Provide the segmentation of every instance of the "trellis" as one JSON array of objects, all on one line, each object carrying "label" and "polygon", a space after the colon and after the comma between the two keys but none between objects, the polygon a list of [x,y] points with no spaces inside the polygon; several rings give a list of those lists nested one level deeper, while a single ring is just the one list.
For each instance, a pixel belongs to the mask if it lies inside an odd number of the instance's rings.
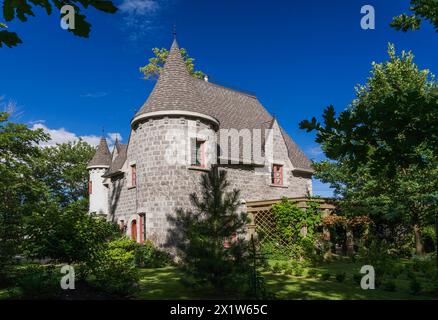
[{"label": "trellis", "polygon": [[[248,226],[249,234],[262,234],[261,243],[268,242],[274,245],[278,250],[287,251],[292,249],[292,244],[284,238],[277,231],[275,222],[275,218],[272,212],[272,206],[283,201],[280,199],[273,199],[275,200],[252,201],[246,203],[247,211],[251,222]],[[322,211],[322,216],[325,217],[331,214],[336,207],[326,199],[320,198],[312,199],[314,198],[304,198],[288,198],[289,201],[296,203],[297,207],[302,208],[308,208],[307,202],[311,201],[320,203],[319,209]]]}]

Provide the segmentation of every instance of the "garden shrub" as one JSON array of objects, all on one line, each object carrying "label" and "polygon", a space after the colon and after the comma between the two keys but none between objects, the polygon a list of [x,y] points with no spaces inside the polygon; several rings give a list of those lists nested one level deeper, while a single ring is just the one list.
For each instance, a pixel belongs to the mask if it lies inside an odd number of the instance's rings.
[{"label": "garden shrub", "polygon": [[282,270],[282,268],[279,262],[277,262],[273,264],[272,268],[272,272],[275,273],[280,273]]},{"label": "garden shrub", "polygon": [[24,267],[19,273],[17,278],[17,282],[22,292],[22,297],[25,298],[40,299],[55,298],[61,291],[60,284],[61,275],[55,266],[45,266],[37,264],[31,264]]},{"label": "garden shrub", "polygon": [[304,267],[303,269],[302,265],[298,264],[299,265],[295,266],[294,273],[295,276],[302,276],[304,272]]},{"label": "garden shrub", "polygon": [[414,277],[410,280],[409,285],[410,293],[414,295],[416,295],[422,290],[422,286],[420,281],[415,277]]},{"label": "garden shrub", "polygon": [[362,279],[362,275],[357,273],[353,274],[353,282],[356,284],[360,285]]},{"label": "garden shrub", "polygon": [[317,275],[317,271],[310,269],[309,269],[307,273],[307,277],[310,278],[316,277]]},{"label": "garden shrub", "polygon": [[138,244],[135,248],[135,261],[136,265],[140,267],[153,268],[159,268],[167,266],[172,263],[172,258],[169,253],[162,250],[156,248],[151,241],[147,240],[144,244]]},{"label": "garden shrub", "polygon": [[321,275],[321,279],[324,281],[328,281],[331,277],[331,274],[328,272],[326,272]]},{"label": "garden shrub", "polygon": [[390,279],[383,281],[382,288],[387,291],[394,292],[396,289],[396,284],[394,280]]},{"label": "garden shrub", "polygon": [[335,277],[336,279],[336,281],[341,283],[345,281],[346,277],[346,273],[344,272],[339,272],[341,273],[337,273]]},{"label": "garden shrub", "polygon": [[121,238],[109,242],[107,249],[101,251],[95,265],[92,269],[91,283],[100,289],[108,293],[125,295],[130,293],[139,278],[135,263],[135,252],[136,244],[132,241],[126,238]]},{"label": "garden shrub", "polygon": [[286,269],[285,272],[286,275],[294,275],[295,270],[294,269],[290,264]]}]

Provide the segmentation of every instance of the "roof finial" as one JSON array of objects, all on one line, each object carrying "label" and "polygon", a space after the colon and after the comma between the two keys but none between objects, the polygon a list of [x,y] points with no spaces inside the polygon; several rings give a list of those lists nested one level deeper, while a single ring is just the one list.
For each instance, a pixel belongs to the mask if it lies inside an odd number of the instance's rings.
[{"label": "roof finial", "polygon": [[173,24],[173,37],[175,41],[176,39],[176,24]]},{"label": "roof finial", "polygon": [[103,125],[102,127],[102,138],[106,137],[105,136],[105,130]]}]

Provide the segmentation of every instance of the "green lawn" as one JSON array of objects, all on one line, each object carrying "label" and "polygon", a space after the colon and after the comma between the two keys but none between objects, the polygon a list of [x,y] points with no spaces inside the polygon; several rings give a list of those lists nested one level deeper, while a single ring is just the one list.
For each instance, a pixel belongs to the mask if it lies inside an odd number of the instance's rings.
[{"label": "green lawn", "polygon": [[[359,271],[359,266],[352,263],[340,262],[336,262],[313,269],[320,274],[327,272],[331,272],[332,276],[331,280],[324,281],[317,276],[310,278],[305,276],[299,277],[280,274],[274,274],[270,272],[263,273],[269,290],[274,293],[278,299],[332,299],[334,300],[345,299],[437,299],[438,297],[424,293],[420,295],[413,295],[409,294],[409,285],[407,279],[396,279],[397,288],[395,292],[386,291],[382,289],[368,290],[364,290],[352,280],[352,274]],[[181,271],[175,267],[169,267],[157,269],[141,269],[141,280],[139,290],[133,297],[137,299],[214,299],[211,290],[205,290],[186,287],[181,281],[184,277]],[[337,282],[333,276],[338,272],[347,272],[347,279],[342,283]],[[231,295],[224,298],[233,298]]]},{"label": "green lawn", "polygon": [[[409,290],[409,280],[403,275],[397,278],[396,283],[397,288],[395,292],[386,291],[382,289],[370,290],[363,290],[352,280],[353,274],[358,273],[361,265],[343,261],[338,261],[315,268],[308,268],[302,277],[263,272],[269,292],[275,293],[277,299],[331,299],[335,300],[344,299],[404,299],[408,300],[419,299],[438,299],[438,295],[432,295],[433,283],[428,279],[421,278],[424,290],[420,295],[410,295]],[[186,278],[178,267],[167,267],[152,269],[140,269],[141,278],[137,289],[131,298],[138,299],[206,299],[225,298],[234,299],[239,298],[231,293],[223,297],[215,296],[213,290],[202,288],[188,287],[181,281]],[[19,298],[20,290],[16,288],[0,289],[0,300],[4,299]],[[343,283],[337,282],[334,275],[340,272],[344,272],[348,275]],[[329,272],[331,276],[330,280],[323,281],[319,275]],[[92,291],[88,299],[105,299],[105,297],[97,294],[95,298]],[[310,269],[317,275],[311,277],[305,276]],[[76,298],[80,299],[83,294],[78,290]]]}]

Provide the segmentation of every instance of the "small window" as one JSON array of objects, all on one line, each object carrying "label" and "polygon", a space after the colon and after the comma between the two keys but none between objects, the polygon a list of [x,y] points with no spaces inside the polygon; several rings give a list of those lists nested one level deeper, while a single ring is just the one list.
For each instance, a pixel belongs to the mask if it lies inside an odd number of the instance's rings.
[{"label": "small window", "polygon": [[92,193],[92,181],[89,181],[88,184],[88,192],[90,196]]},{"label": "small window", "polygon": [[134,187],[136,186],[136,165],[134,164],[135,165],[131,165],[131,186]]},{"label": "small window", "polygon": [[192,151],[191,158],[191,164],[192,166],[205,167],[205,141],[201,141],[193,138],[191,147]]},{"label": "small window", "polygon": [[272,169],[271,176],[271,183],[275,185],[283,185],[283,166],[274,164]]}]

